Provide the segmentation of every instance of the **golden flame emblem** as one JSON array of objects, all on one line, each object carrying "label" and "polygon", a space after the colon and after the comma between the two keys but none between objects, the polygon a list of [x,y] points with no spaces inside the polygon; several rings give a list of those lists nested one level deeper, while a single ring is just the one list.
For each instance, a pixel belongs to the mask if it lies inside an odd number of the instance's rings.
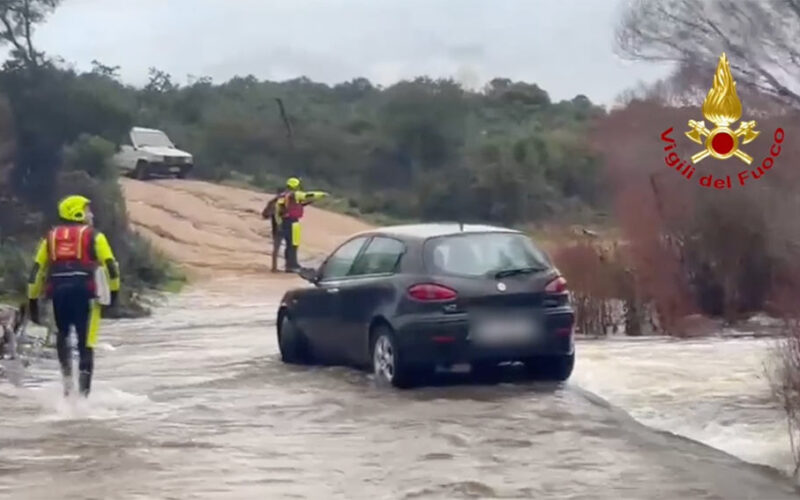
[{"label": "golden flame emblem", "polygon": [[708,156],[720,159],[725,159],[735,156],[750,165],[754,158],[739,149],[740,138],[743,145],[751,142],[761,133],[755,130],[756,121],[742,122],[736,130],[731,130],[730,125],[741,119],[742,109],[741,102],[736,92],[736,84],[732,77],[729,62],[724,52],[720,58],[714,77],[713,85],[706,97],[702,107],[703,114],[706,119],[716,126],[712,131],[706,128],[704,121],[689,120],[688,125],[692,129],[686,132],[686,136],[698,144],[703,144],[704,136],[706,149],[692,156],[692,162],[696,164]]}]

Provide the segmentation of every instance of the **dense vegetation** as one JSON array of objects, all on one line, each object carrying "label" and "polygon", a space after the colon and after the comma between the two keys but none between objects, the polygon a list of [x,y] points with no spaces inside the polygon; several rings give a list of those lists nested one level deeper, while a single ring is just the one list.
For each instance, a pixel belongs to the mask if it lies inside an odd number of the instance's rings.
[{"label": "dense vegetation", "polygon": [[[165,73],[152,69],[150,85],[141,90],[125,86],[114,79],[112,70],[97,65],[95,73],[73,77],[131,117],[136,124],[164,129],[179,145],[197,155],[197,176],[217,181],[244,178],[265,189],[289,175],[300,175],[309,186],[327,189],[362,213],[381,213],[404,219],[465,219],[518,223],[597,206],[601,201],[597,187],[599,161],[586,149],[585,133],[590,120],[604,112],[580,95],[570,102],[552,103],[546,93],[535,85],[496,79],[482,93],[468,92],[452,81],[421,78],[381,89],[362,78],[332,86],[315,83],[303,78],[279,83],[258,81],[252,77],[235,78],[218,86],[203,78],[181,88]],[[283,121],[276,99],[285,105],[288,124]],[[117,140],[112,128],[107,138]]]},{"label": "dense vegetation", "polygon": [[162,287],[180,278],[167,261],[129,230],[124,200],[117,182],[117,174],[109,160],[116,147],[115,141],[123,135],[134,119],[119,103],[94,91],[100,77],[89,75],[81,77],[63,69],[35,49],[30,39],[31,25],[43,19],[45,14],[59,2],[52,0],[30,1],[4,2],[0,7],[0,13],[5,29],[0,31],[0,37],[12,47],[12,53],[0,72],[0,296],[18,298],[24,291],[32,252],[39,239],[56,219],[56,201],[66,194],[84,194],[93,200],[97,226],[108,236],[120,263],[125,285],[120,296],[120,307],[114,312],[125,315],[136,315],[147,312],[138,296],[144,289]]},{"label": "dense vegetation", "polygon": [[[133,125],[160,128],[197,158],[195,176],[215,181],[244,182],[270,191],[290,174],[304,178],[306,186],[332,191],[335,208],[361,214],[388,216],[395,219],[445,219],[520,224],[549,218],[592,214],[606,202],[598,185],[601,164],[584,140],[592,120],[605,113],[583,96],[555,104],[539,86],[497,78],[481,92],[467,91],[452,81],[421,78],[380,89],[361,77],[332,87],[302,78],[280,83],[240,76],[217,86],[204,77],[179,86],[170,75],[152,68],[149,83],[142,89],[123,84],[116,76],[116,68],[95,61],[91,72],[79,73],[37,51],[20,35],[25,29],[0,30],[0,36],[14,49],[0,74],[0,128],[5,166],[0,188],[0,267],[5,291],[20,290],[24,281],[23,262],[34,240],[52,220],[55,202],[63,193],[76,191],[88,194],[100,205],[98,221],[120,254],[127,281],[146,286],[161,285],[168,269],[127,227],[124,205],[109,159]],[[23,28],[42,19],[59,2],[51,0],[0,5],[0,12]],[[279,112],[278,101],[285,107],[285,115]]]},{"label": "dense vegetation", "polygon": [[[672,0],[638,0],[627,5],[617,30],[618,51],[635,59],[675,61],[675,73],[663,81],[626,92],[618,106],[601,119],[589,139],[604,162],[604,175],[612,187],[615,223],[623,240],[615,248],[589,241],[559,249],[560,267],[569,275],[579,298],[599,298],[587,310],[601,322],[606,314],[605,301],[610,298],[623,299],[631,316],[639,316],[646,310],[654,311],[658,325],[669,334],[693,334],[686,319],[702,315],[721,318],[732,323],[764,310],[785,317],[796,317],[800,288],[798,199],[797,142],[789,139],[798,133],[800,99],[792,90],[798,81],[790,63],[786,72],[772,72],[774,68],[797,58],[800,12],[792,1],[749,2]],[[712,84],[721,53],[727,53],[743,110],[742,120],[756,119],[760,137],[745,148],[755,159],[751,166],[734,159],[723,161],[708,159],[696,165],[697,174],[690,183],[667,166],[661,133],[672,126],[676,154],[689,159],[698,149],[683,136],[689,119],[703,120],[701,107]],[[780,144],[780,157],[760,171],[762,160],[771,156],[774,132],[780,126],[788,138]],[[709,175],[733,178],[731,190],[701,187],[698,180]],[[782,19],[775,30],[752,19]],[[641,331],[642,318],[625,318],[634,331]],[[741,187],[737,175],[745,170],[750,180]]]}]

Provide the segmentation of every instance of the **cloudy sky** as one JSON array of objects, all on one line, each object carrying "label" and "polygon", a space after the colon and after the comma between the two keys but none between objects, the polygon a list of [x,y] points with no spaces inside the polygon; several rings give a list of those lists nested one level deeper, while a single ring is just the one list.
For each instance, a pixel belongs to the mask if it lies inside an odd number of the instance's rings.
[{"label": "cloudy sky", "polygon": [[251,74],[261,79],[282,80],[304,75],[316,81],[339,83],[361,75],[381,85],[420,75],[455,77],[469,86],[478,86],[497,76],[538,83],[555,99],[569,99],[581,93],[600,103],[610,104],[619,92],[641,81],[652,81],[665,75],[669,68],[619,60],[612,51],[614,29],[623,0],[66,0],[36,33],[36,43],[47,53],[61,56],[79,69],[89,69],[92,59],[120,67],[124,81],[138,85],[146,82],[148,67],[155,66],[172,74],[182,84],[188,75],[211,76],[218,83],[235,76]]}]

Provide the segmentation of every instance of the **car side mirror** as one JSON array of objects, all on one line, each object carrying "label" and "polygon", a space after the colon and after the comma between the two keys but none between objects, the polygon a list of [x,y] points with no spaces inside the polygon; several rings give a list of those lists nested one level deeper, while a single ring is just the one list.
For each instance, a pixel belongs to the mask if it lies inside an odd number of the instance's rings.
[{"label": "car side mirror", "polygon": [[319,276],[316,269],[312,268],[307,268],[303,267],[298,273],[301,278],[313,284],[317,284],[319,280]]}]

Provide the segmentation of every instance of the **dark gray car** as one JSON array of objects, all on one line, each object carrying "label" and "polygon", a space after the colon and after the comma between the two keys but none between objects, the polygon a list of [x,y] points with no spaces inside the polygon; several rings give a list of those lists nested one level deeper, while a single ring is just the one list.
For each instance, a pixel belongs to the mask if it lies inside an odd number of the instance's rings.
[{"label": "dark gray car", "polygon": [[574,363],[574,313],[564,279],[549,259],[523,232],[495,226],[448,224],[421,224],[387,227],[354,235],[344,242],[316,269],[304,269],[301,274],[311,285],[287,291],[281,302],[277,317],[279,347],[284,362],[299,364],[323,363],[349,365],[373,370],[378,379],[401,388],[421,382],[438,366],[469,363],[475,371],[491,371],[503,362],[520,361],[530,370],[547,379],[562,381],[570,377]]}]

